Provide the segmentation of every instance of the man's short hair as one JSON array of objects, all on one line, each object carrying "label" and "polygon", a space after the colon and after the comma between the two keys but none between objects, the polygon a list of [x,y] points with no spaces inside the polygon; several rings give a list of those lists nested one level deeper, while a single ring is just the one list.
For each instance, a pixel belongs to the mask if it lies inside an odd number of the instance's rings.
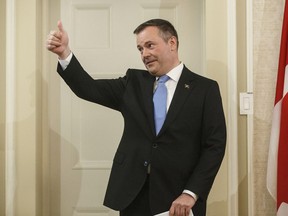
[{"label": "man's short hair", "polygon": [[173,35],[177,40],[177,48],[179,45],[179,41],[177,32],[174,27],[169,21],[162,19],[151,19],[141,24],[135,29],[133,33],[137,35],[138,34],[144,30],[146,28],[150,26],[155,27],[157,27],[159,30],[160,35],[166,43]]}]

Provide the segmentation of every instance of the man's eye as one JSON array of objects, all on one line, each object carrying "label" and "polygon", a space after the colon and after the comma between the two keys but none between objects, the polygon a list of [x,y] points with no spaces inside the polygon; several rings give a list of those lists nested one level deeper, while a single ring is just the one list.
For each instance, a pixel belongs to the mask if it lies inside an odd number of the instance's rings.
[{"label": "man's eye", "polygon": [[152,44],[148,44],[148,48],[153,48],[154,45]]}]

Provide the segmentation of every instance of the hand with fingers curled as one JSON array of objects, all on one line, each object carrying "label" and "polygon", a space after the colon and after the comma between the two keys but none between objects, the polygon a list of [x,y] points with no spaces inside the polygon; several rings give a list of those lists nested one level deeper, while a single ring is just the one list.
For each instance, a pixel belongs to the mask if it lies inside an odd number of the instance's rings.
[{"label": "hand with fingers curled", "polygon": [[69,38],[67,33],[64,29],[61,21],[58,21],[57,28],[58,26],[58,30],[56,31],[57,30],[50,31],[49,35],[47,37],[46,44],[46,48],[50,51],[58,55],[59,59],[65,59],[71,52],[70,48],[69,47]]},{"label": "hand with fingers curled", "polygon": [[189,216],[191,208],[195,205],[196,200],[191,196],[188,194],[183,193],[175,200],[174,200],[169,211],[169,216]]}]

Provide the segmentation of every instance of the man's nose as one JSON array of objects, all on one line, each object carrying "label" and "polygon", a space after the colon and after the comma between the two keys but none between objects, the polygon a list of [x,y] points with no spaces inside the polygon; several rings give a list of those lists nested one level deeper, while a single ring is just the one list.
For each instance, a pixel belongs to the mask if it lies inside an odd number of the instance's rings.
[{"label": "man's nose", "polygon": [[150,55],[149,50],[145,48],[142,50],[142,57],[144,58]]}]

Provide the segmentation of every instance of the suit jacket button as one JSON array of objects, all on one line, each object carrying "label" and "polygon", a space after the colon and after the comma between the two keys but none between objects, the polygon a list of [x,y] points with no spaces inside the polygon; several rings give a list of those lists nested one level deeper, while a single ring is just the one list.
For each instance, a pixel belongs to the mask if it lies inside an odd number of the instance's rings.
[{"label": "suit jacket button", "polygon": [[143,165],[146,167],[147,167],[149,163],[146,161],[145,161]]},{"label": "suit jacket button", "polygon": [[156,144],[155,142],[152,146],[153,148],[157,148],[158,146],[157,142]]}]

